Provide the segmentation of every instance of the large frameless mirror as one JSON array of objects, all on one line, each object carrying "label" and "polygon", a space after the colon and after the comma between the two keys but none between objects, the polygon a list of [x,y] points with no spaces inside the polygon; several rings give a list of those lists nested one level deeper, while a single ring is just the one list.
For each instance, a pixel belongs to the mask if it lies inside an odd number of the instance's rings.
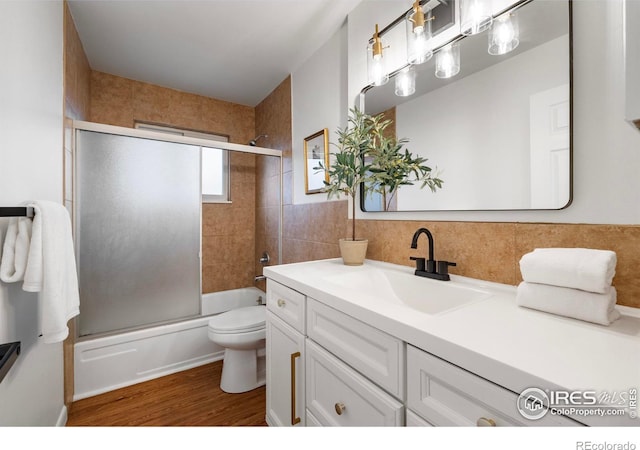
[{"label": "large frameless mirror", "polygon": [[[439,173],[444,186],[434,193],[427,189],[420,189],[420,184],[400,187],[390,211],[563,209],[571,203],[571,1],[530,0],[518,3],[514,9],[495,17],[491,28],[476,35],[454,38],[453,53],[447,54],[449,46],[435,49],[433,57],[422,64],[410,66],[410,81],[415,83],[415,92],[402,92],[407,71],[398,71],[385,86],[364,87],[361,99],[365,112],[372,115],[383,113],[392,118],[396,137],[410,139],[406,147],[415,154],[428,158],[427,164]],[[366,211],[382,211],[390,209],[374,194],[365,194],[361,208]],[[436,77],[436,67],[444,62],[458,61],[458,73],[443,79],[442,67]],[[516,43],[497,43],[505,34],[514,33],[518,33]],[[500,26],[507,19],[512,22],[506,33]]]}]

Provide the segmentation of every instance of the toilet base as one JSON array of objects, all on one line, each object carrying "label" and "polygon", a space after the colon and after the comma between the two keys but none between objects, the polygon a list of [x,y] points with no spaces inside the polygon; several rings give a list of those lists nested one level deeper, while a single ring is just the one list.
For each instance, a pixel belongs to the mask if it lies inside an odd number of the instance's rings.
[{"label": "toilet base", "polygon": [[247,392],[265,385],[265,379],[264,358],[258,358],[258,349],[253,349],[241,350],[226,348],[225,351],[220,387],[224,392],[231,393],[238,393]]}]

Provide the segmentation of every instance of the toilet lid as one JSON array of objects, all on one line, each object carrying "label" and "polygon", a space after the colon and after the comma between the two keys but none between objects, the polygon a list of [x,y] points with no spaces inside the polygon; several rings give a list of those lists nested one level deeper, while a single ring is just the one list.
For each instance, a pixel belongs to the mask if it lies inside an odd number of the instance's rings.
[{"label": "toilet lid", "polygon": [[210,319],[208,326],[211,330],[221,333],[246,332],[258,330],[265,327],[266,315],[266,306],[251,306],[231,310],[217,315]]}]

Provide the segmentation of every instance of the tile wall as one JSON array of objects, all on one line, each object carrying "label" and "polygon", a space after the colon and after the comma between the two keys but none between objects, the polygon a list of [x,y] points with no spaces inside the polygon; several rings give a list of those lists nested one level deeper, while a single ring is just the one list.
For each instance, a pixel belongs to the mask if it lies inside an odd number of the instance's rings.
[{"label": "tile wall", "polygon": [[[291,78],[288,77],[268,96],[256,108],[256,135],[265,134],[269,136],[261,145],[283,151],[283,216],[282,263],[300,262],[316,259],[333,258],[339,256],[338,240],[342,238],[347,224],[347,201],[340,201],[301,205],[294,205],[292,200],[293,182],[291,112]],[[276,178],[266,184],[265,191],[275,188]],[[272,240],[275,230],[272,226],[266,235]],[[255,250],[261,251],[259,243]],[[273,215],[271,223],[276,223]],[[257,242],[262,242],[259,236]],[[269,214],[276,214],[273,210]]]}]

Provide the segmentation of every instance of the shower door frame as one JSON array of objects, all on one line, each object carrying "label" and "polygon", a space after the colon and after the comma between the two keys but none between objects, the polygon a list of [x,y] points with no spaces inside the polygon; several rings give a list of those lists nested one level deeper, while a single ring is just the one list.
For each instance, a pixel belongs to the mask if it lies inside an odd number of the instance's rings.
[{"label": "shower door frame", "polygon": [[[230,151],[266,156],[273,156],[278,158],[280,171],[279,176],[279,192],[280,196],[279,207],[278,246],[278,261],[282,263],[283,202],[283,164],[282,151],[266,148],[200,138],[181,136],[143,129],[139,129],[116,126],[84,121],[74,120],[72,130],[72,194],[73,209],[72,220],[74,239],[74,244],[77,260],[79,248],[77,241],[77,220],[78,216],[77,185],[77,173],[76,140],[78,131],[87,131],[127,137],[138,138],[200,147],[200,164],[202,164],[202,147],[215,148]],[[167,324],[179,322],[190,319],[180,318],[116,331],[93,334],[85,336],[79,336],[79,326],[73,326],[74,330],[73,334],[75,342],[136,330]],[[202,273],[202,237],[201,235],[199,252],[200,260],[200,273]],[[200,211],[200,231],[202,234],[202,205]],[[200,291],[202,291],[202,279],[200,275]]]}]

